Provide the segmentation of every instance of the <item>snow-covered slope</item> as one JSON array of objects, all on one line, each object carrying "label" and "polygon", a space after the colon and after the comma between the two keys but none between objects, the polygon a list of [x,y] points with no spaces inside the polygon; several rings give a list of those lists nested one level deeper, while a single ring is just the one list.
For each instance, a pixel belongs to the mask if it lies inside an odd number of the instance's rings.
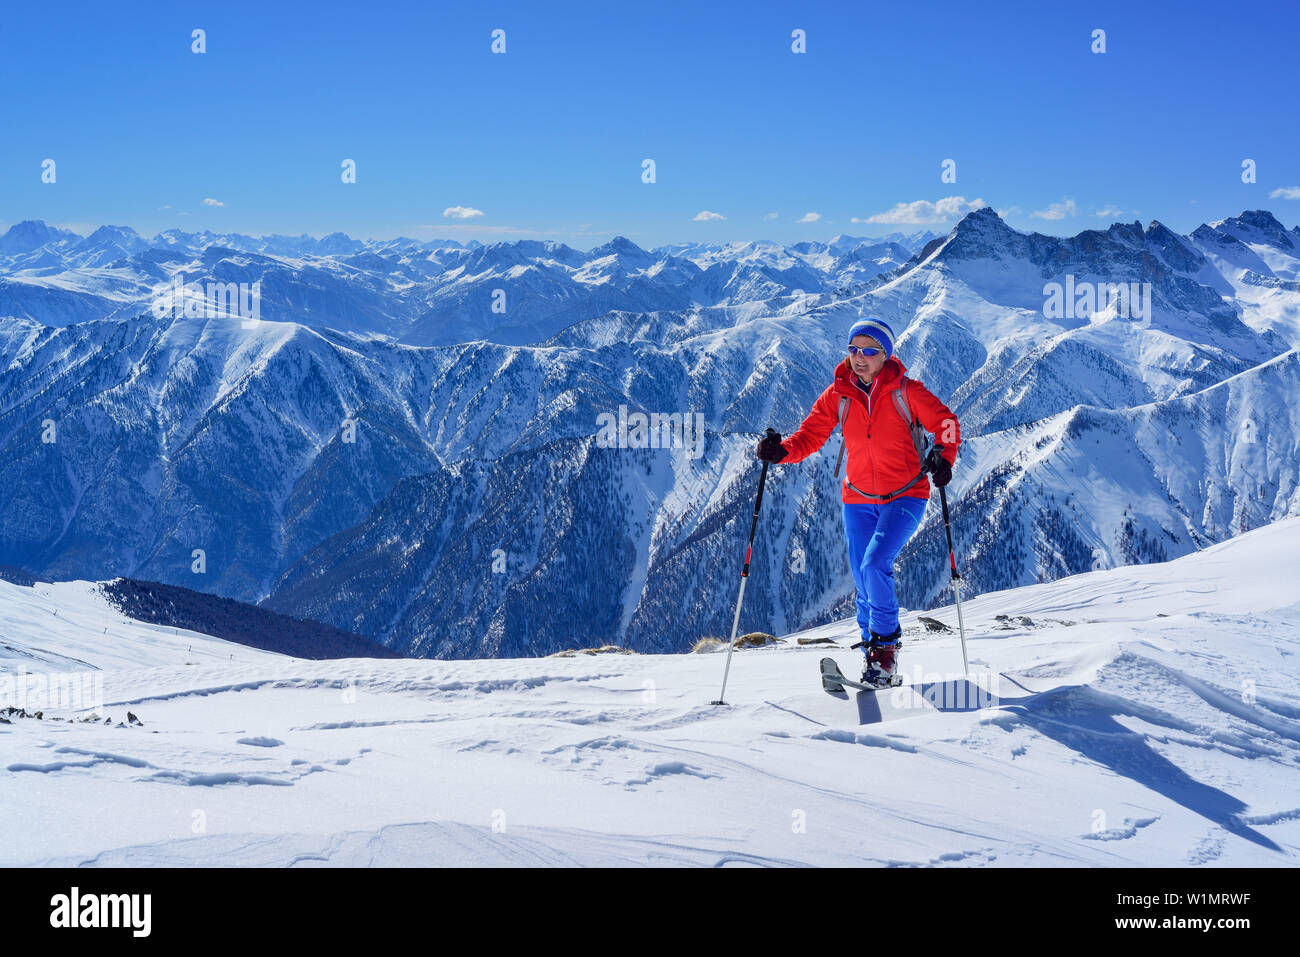
[{"label": "snow-covered slope", "polygon": [[[1293,517],[1169,563],[1098,571],[964,602],[972,674],[966,682],[956,633],[931,633],[905,613],[904,688],[872,695],[829,695],[819,688],[817,661],[828,653],[853,673],[852,624],[842,621],[797,637],[834,639],[839,646],[787,644],[738,652],[731,665],[726,707],[711,707],[723,676],[723,655],[606,655],[448,662],[422,660],[309,662],[130,627],[87,597],[87,585],[0,586],[1,682],[21,668],[49,673],[105,667],[100,723],[68,722],[60,708],[0,724],[0,863],[7,865],[583,865],[1294,866],[1300,861],[1300,606],[1286,570],[1300,566],[1300,520]],[[930,615],[955,627],[952,607]],[[129,709],[143,725],[118,726]]]},{"label": "snow-covered slope", "polygon": [[[91,670],[109,672],[181,665],[210,665],[217,662],[264,663],[282,660],[284,656],[187,630],[136,621],[120,613],[100,592],[97,583],[81,581],[38,583],[26,588],[0,579],[0,675]],[[14,703],[15,686],[4,686],[10,696],[0,707]]]}]

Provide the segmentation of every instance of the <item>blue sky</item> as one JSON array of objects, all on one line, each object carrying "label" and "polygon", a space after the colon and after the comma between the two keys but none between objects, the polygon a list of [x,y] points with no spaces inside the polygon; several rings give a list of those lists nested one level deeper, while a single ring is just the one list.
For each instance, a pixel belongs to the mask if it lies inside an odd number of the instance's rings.
[{"label": "blue sky", "polygon": [[[1300,29],[1297,4],[1132,3],[608,3],[324,3],[148,3],[8,6],[0,48],[0,76],[10,104],[0,128],[0,225],[37,218],[85,233],[103,223],[128,225],[147,235],[167,229],[472,239],[552,238],[585,249],[620,233],[646,246],[678,241],[771,239],[783,242],[928,229],[943,233],[976,201],[996,207],[1018,229],[1065,235],[1114,222],[1157,219],[1180,231],[1248,209],[1269,208],[1289,227],[1300,221],[1300,122],[1294,64]],[[344,158],[357,162],[357,183],[339,181]],[[494,28],[506,30],[506,54],[489,51]],[[190,52],[193,29],[206,30],[207,53]],[[39,181],[46,157],[56,160],[56,184]],[[1245,158],[1257,162],[1257,183],[1240,181]],[[1106,30],[1106,53],[1090,52],[1095,28]],[[807,53],[790,51],[795,28],[806,31]],[[940,182],[945,159],[956,161],[956,183]],[[656,183],[641,182],[645,158],[656,161]]]}]

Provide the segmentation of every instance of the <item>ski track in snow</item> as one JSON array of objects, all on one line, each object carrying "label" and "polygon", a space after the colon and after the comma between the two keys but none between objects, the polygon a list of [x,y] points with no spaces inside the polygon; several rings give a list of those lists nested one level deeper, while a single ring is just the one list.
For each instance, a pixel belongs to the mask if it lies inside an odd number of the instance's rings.
[{"label": "ski track in snow", "polygon": [[[1148,565],[979,597],[965,607],[972,675],[964,678],[957,635],[924,633],[914,614],[904,615],[903,687],[889,692],[826,694],[816,664],[828,653],[850,674],[861,655],[847,650],[856,629],[846,621],[805,632],[839,644],[745,649],[733,657],[725,707],[713,707],[724,665],[720,654],[471,661],[302,661],[115,620],[96,722],[62,721],[72,711],[46,707],[43,719],[11,715],[0,733],[0,864],[13,865],[158,866],[804,866],[1296,866],[1300,852],[1300,702],[1295,673],[1300,621],[1283,586],[1249,611],[1228,604],[1234,564],[1253,575],[1250,562],[1222,563],[1224,549],[1258,550],[1279,568],[1295,558],[1300,520],[1288,520],[1165,566],[1159,589]],[[89,605],[24,640],[0,594],[0,624],[11,652],[0,679],[44,661],[52,673],[96,663]],[[1194,582],[1195,562],[1219,561],[1221,608],[1180,608],[1175,587],[1181,575]],[[923,614],[952,622],[951,608]],[[144,724],[126,726],[128,709]]]}]

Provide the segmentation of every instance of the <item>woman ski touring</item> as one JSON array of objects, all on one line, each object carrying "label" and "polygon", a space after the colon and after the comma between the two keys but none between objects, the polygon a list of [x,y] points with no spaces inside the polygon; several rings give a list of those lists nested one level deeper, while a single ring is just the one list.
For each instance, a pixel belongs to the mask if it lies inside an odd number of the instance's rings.
[{"label": "woman ski touring", "polygon": [[[771,463],[797,463],[820,449],[840,423],[848,462],[842,489],[843,516],[849,559],[857,590],[857,615],[865,658],[862,683],[882,688],[896,682],[901,633],[892,567],[901,548],[919,527],[930,492],[930,481],[940,488],[950,481],[961,437],[957,417],[918,380],[905,378],[905,366],[893,354],[894,336],[890,327],[879,319],[861,318],[849,331],[846,357],[836,367],[832,384],[821,394],[798,430],[783,441],[772,431],[758,444],[757,457]],[[935,435],[935,443],[922,463],[925,430]]]}]

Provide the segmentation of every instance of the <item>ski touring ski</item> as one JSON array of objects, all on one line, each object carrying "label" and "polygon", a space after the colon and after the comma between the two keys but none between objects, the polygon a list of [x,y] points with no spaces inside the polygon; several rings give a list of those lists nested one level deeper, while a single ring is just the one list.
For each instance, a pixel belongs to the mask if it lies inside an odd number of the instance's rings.
[{"label": "ski touring ski", "polygon": [[821,658],[821,673],[823,688],[829,693],[837,693],[843,691],[846,686],[869,692],[900,686],[902,682],[901,676],[896,676],[890,684],[881,686],[866,684],[846,678],[833,658]]}]

